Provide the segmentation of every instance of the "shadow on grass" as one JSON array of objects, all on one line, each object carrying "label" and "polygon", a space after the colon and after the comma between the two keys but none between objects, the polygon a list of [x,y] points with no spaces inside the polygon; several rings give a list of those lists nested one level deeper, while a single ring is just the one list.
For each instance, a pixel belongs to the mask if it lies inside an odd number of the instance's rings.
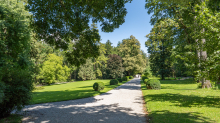
[{"label": "shadow on grass", "polygon": [[[101,91],[95,91],[94,92],[92,84],[91,86],[87,86],[77,87],[77,88],[73,90],[69,90],[57,91],[49,91],[33,92],[33,101],[29,104],[35,104],[44,103],[53,102],[62,101],[78,99],[89,97],[94,97],[92,96],[99,95],[105,93],[107,93],[104,95],[111,94],[106,92],[108,89],[109,91],[113,89],[114,90],[123,89],[136,90],[141,88],[137,86],[138,84],[134,81],[136,80],[131,80],[131,81],[127,83],[125,82],[120,83],[120,84],[124,84],[123,86],[115,85],[105,85],[105,89]],[[78,88],[80,89],[77,89]]]},{"label": "shadow on grass", "polygon": [[[128,107],[124,105],[119,105],[116,100],[116,103],[109,103],[104,100],[104,99],[108,99],[108,96],[106,97],[102,96],[112,94],[110,93],[104,93],[97,97],[92,97],[74,100],[65,101],[59,102],[30,105],[23,109],[23,112],[27,112],[24,115],[23,122],[34,122],[38,123],[43,122],[52,123],[56,122],[69,123],[86,123],[90,122],[94,123],[98,122],[109,123],[120,123],[124,122],[129,123],[146,122],[146,115],[142,113],[134,113],[132,108]],[[117,87],[121,88],[132,89],[132,86],[133,86],[137,85],[131,81],[122,86]],[[65,91],[63,95],[57,95],[59,96],[63,96],[69,93],[77,93],[77,91],[67,91],[69,90]],[[138,103],[141,101],[143,101],[142,98],[136,98],[134,103]],[[88,90],[83,90],[82,94],[86,94],[84,92],[90,91]],[[108,85],[111,86],[117,86],[115,85]],[[55,93],[59,94],[59,91]],[[41,92],[39,93],[43,93],[45,92]],[[95,92],[98,93],[100,92]]]},{"label": "shadow on grass", "polygon": [[167,101],[172,102],[175,106],[186,107],[204,107],[202,106],[211,107],[220,108],[220,97],[216,96],[212,96],[202,97],[194,95],[185,95],[177,94],[167,93],[165,94],[157,94],[147,95],[144,97],[151,100],[148,101],[158,101],[163,102]]},{"label": "shadow on grass", "polygon": [[[51,102],[63,101],[70,100],[79,99],[88,97],[92,97],[96,95],[98,95],[106,92],[99,91],[95,91],[92,89],[88,89],[86,90],[75,90],[71,91],[67,90],[63,91],[51,91],[37,92],[33,92],[34,96],[33,101],[29,104],[35,104]],[[109,94],[111,93],[107,93],[105,95]]]},{"label": "shadow on grass", "polygon": [[200,122],[207,123],[211,123],[216,122],[206,117],[201,116],[201,114],[197,112],[189,113],[179,113],[171,112],[167,110],[163,110],[161,111],[154,111],[150,113],[150,117],[153,117],[151,118],[150,118],[150,122],[157,123],[202,123]]}]

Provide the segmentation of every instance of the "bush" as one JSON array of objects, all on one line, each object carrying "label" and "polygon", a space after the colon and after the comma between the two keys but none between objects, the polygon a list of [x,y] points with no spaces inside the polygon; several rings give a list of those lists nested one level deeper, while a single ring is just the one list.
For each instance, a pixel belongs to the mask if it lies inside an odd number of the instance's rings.
[{"label": "bush", "polygon": [[134,77],[133,76],[129,76],[129,79],[133,79]]},{"label": "bush", "polygon": [[105,86],[103,82],[95,82],[93,85],[93,89],[96,91],[98,91],[103,90]]},{"label": "bush", "polygon": [[49,54],[48,57],[47,61],[44,62],[41,69],[40,70],[40,76],[39,74],[38,78],[43,78],[45,84],[49,84],[50,85],[51,83],[58,82],[63,82],[67,81],[67,78],[68,80],[70,73],[70,69],[66,66],[67,65],[63,66],[63,58],[58,56],[54,54]]},{"label": "bush", "polygon": [[160,81],[156,79],[150,79],[152,80],[147,81],[146,85],[147,89],[150,89],[157,90],[161,89]]},{"label": "bush", "polygon": [[33,67],[32,68],[33,63],[30,58],[31,52],[31,30],[29,27],[29,20],[30,15],[28,11],[25,10],[25,5],[23,2],[0,0],[0,26],[1,24],[0,33],[1,37],[0,38],[0,92],[0,119],[9,116],[13,110],[21,110],[24,106],[28,104],[31,99],[32,92],[33,88],[33,78],[34,73],[32,73]]},{"label": "bush", "polygon": [[150,79],[145,79],[144,81],[145,85],[149,80]]},{"label": "bush", "polygon": [[126,76],[128,81],[129,77],[129,76]]},{"label": "bush", "polygon": [[123,77],[122,80],[123,81],[128,81],[128,78],[127,77]]},{"label": "bush", "polygon": [[118,81],[121,82],[122,82],[122,79],[121,78],[117,78]]},{"label": "bush", "polygon": [[116,79],[113,79],[110,81],[110,85],[116,85],[120,82]]},{"label": "bush", "polygon": [[142,80],[143,81],[146,79],[150,79],[146,76],[144,75],[143,74],[141,78]]}]

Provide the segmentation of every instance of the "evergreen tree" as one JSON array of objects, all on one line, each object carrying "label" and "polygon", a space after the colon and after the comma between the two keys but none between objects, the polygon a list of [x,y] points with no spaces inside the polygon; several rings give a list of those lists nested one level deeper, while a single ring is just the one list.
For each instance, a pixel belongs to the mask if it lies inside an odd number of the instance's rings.
[{"label": "evergreen tree", "polygon": [[111,53],[112,55],[113,50],[113,46],[110,46],[113,44],[109,41],[111,40],[107,40],[107,42],[105,44],[106,51],[105,56],[108,57]]}]

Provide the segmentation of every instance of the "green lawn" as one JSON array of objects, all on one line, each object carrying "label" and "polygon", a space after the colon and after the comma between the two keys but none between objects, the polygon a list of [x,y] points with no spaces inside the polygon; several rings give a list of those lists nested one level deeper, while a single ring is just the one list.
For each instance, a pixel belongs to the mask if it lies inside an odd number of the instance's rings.
[{"label": "green lawn", "polygon": [[[125,81],[120,83],[117,85],[110,85],[110,80],[90,80],[86,81],[78,81],[70,83],[63,84],[57,85],[44,86],[42,90],[37,90],[33,91],[33,98],[31,102],[31,104],[45,103],[49,102],[53,102],[69,100],[78,99],[83,98],[90,97],[104,93],[111,90],[116,87],[125,83]],[[96,82],[104,82],[105,86],[104,90],[100,91],[94,91],[93,88],[93,84]]]},{"label": "green lawn", "polygon": [[192,80],[160,80],[161,84],[161,90],[147,90],[145,85],[142,81],[141,86],[146,104],[147,112],[148,110],[150,120],[149,121],[153,123],[197,123],[201,122],[210,123],[220,123],[220,90],[206,89],[197,89],[197,84]]},{"label": "green lawn", "polygon": [[11,114],[10,116],[6,118],[0,119],[0,123],[22,123],[22,119],[21,121],[22,118],[23,117],[17,114]]}]

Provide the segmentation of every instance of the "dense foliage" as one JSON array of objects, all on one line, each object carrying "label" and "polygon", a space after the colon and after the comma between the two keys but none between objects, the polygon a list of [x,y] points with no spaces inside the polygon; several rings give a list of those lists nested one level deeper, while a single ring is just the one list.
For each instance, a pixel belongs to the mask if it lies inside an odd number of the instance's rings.
[{"label": "dense foliage", "polygon": [[93,85],[93,89],[96,91],[98,91],[103,90],[105,86],[103,82],[95,82]]},{"label": "dense foliage", "polygon": [[144,59],[141,53],[140,47],[140,43],[135,37],[131,35],[130,38],[126,39],[123,40],[119,47],[119,53],[120,53],[123,60],[123,67],[125,68],[125,72],[126,70],[128,76],[138,74],[136,73],[141,73],[143,72],[146,65],[146,59]]},{"label": "dense foliage", "polygon": [[69,0],[56,1],[27,0],[28,3],[27,8],[33,15],[32,26],[37,35],[39,39],[43,39],[47,43],[53,45],[57,48],[61,48],[65,50],[67,49],[70,42],[74,39],[79,39],[75,43],[73,52],[67,52],[64,54],[68,57],[68,61],[72,64],[78,66],[85,63],[87,58],[92,57],[98,57],[98,44],[100,40],[100,37],[97,29],[91,28],[89,26],[89,22],[91,19],[93,23],[101,22],[102,31],[107,32],[112,32],[116,28],[117,28],[124,23],[127,12],[124,4],[132,0],[113,0],[97,1],[93,0],[89,1]]},{"label": "dense foliage", "polygon": [[[163,75],[164,71],[168,72],[169,76],[176,76],[174,75],[183,76],[187,75],[193,76],[204,85],[207,83],[211,84],[208,80],[219,81],[219,72],[215,64],[217,64],[213,58],[214,54],[219,50],[219,20],[220,16],[219,12],[219,8],[220,2],[215,0],[195,0],[197,1],[187,0],[191,2],[184,2],[165,0],[156,0],[161,2],[155,2],[155,0],[147,0],[146,7],[148,10],[148,14],[152,13],[151,24],[154,26],[151,31],[147,36],[149,38],[145,45],[149,48],[148,51],[152,52],[151,63],[157,59],[157,61],[162,61],[163,66],[154,64],[156,66],[162,68],[160,69],[156,69],[152,68],[153,72]],[[165,59],[156,52],[161,52],[161,45],[165,51],[162,50],[167,57]],[[210,86],[205,86],[209,88]]]},{"label": "dense foliage", "polygon": [[122,77],[123,70],[122,67],[122,60],[120,56],[113,54],[112,56],[111,54],[107,57],[109,58],[107,62],[107,70],[109,74],[110,77],[116,79],[114,78]]},{"label": "dense foliage", "polygon": [[118,81],[121,82],[123,81],[122,78],[117,78]]},{"label": "dense foliage", "polygon": [[120,82],[116,79],[112,79],[111,81],[110,79],[110,85],[116,85]]},{"label": "dense foliage", "polygon": [[123,78],[122,76],[122,81],[128,81],[128,79],[125,75]]},{"label": "dense foliage", "polygon": [[60,81],[64,82],[68,80],[70,73],[70,69],[66,66],[67,65],[63,66],[63,58],[55,55],[56,54],[49,54],[47,59],[43,64],[41,69],[40,70],[39,79],[44,79],[44,82],[48,84],[54,83],[56,81]]},{"label": "dense foliage", "polygon": [[84,80],[90,80],[95,78],[95,74],[93,70],[93,66],[92,61],[91,59],[87,59],[86,64],[80,66],[78,74],[81,79]]},{"label": "dense foliage", "polygon": [[0,118],[10,115],[11,111],[16,110],[20,110],[24,105],[28,104],[31,98],[31,92],[33,88],[32,79],[32,64],[29,53],[31,48],[30,43],[31,35],[31,31],[29,27],[29,12],[25,10],[24,4],[15,0],[8,1],[2,0],[0,3],[0,90],[1,94],[0,95]]},{"label": "dense foliage", "polygon": [[150,80],[146,82],[146,85],[148,89],[159,90],[161,89],[160,81],[157,79],[150,79]]}]

